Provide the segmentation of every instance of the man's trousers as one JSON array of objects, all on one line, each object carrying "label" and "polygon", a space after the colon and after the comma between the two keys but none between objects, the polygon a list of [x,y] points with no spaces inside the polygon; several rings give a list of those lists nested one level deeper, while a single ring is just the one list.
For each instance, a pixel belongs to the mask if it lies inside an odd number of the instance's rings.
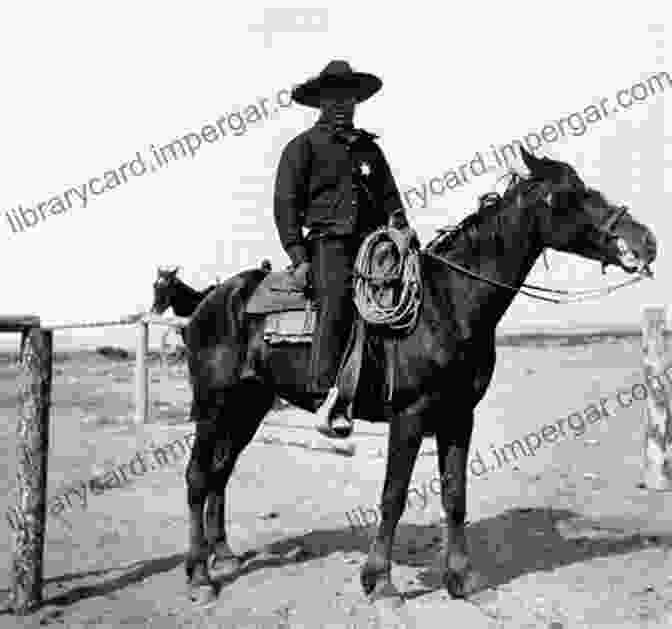
[{"label": "man's trousers", "polygon": [[326,395],[329,389],[335,385],[339,365],[349,337],[355,311],[352,293],[352,272],[361,239],[354,237],[326,237],[312,241],[311,262],[311,277],[313,294],[319,305],[311,350],[310,377],[312,392],[318,398]]}]

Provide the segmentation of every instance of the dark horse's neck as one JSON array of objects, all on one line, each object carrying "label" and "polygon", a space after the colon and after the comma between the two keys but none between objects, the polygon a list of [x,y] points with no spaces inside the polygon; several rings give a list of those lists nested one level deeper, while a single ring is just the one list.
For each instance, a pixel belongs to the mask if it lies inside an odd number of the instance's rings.
[{"label": "dark horse's neck", "polygon": [[176,316],[186,317],[190,317],[198,305],[202,300],[214,287],[214,285],[207,288],[201,292],[185,284],[185,283],[177,279],[175,293],[170,303]]},{"label": "dark horse's neck", "polygon": [[[455,229],[429,243],[427,250],[447,260],[454,262],[483,277],[517,287],[523,283],[543,249],[539,231],[539,214],[544,202],[530,194],[535,184],[527,180],[521,180],[510,186],[502,197],[465,218]],[[452,269],[438,260],[425,256],[425,284],[439,310],[449,309],[463,337],[472,337],[475,333],[493,331],[515,297],[515,291],[495,286]]]}]

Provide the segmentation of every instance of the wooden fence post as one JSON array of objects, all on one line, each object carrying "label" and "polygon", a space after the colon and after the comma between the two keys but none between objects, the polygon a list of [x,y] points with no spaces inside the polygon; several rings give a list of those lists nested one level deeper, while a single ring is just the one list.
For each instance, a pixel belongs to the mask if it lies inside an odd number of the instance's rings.
[{"label": "wooden fence post", "polygon": [[[671,382],[666,372],[666,345],[665,337],[666,319],[666,307],[651,307],[643,310],[642,344],[643,350],[643,369],[647,393],[645,417],[646,421],[643,468],[643,484],[646,488],[660,490],[672,490],[672,412],[670,405]],[[672,373],[672,363],[667,370]]]},{"label": "wooden fence post", "polygon": [[53,333],[38,326],[22,329],[19,386],[19,414],[17,428],[17,502],[9,519],[13,529],[11,607],[16,614],[23,615],[29,613],[42,604],[43,574],[43,558],[46,524],[46,499],[50,401],[51,396]]},{"label": "wooden fence post", "polygon": [[141,424],[147,422],[148,412],[148,368],[147,363],[148,341],[148,332],[149,326],[147,322],[139,320],[138,324],[136,354],[136,371],[135,375],[136,389],[136,401],[135,424]]}]

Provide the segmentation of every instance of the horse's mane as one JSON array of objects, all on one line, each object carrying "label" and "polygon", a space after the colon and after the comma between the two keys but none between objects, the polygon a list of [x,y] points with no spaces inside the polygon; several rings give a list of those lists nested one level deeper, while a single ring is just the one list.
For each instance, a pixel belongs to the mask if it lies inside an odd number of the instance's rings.
[{"label": "horse's mane", "polygon": [[478,199],[478,207],[455,225],[449,225],[438,229],[437,234],[427,245],[427,249],[436,251],[438,247],[443,251],[450,249],[462,235],[466,236],[469,241],[473,242],[482,231],[484,226],[495,223],[490,232],[491,237],[501,233],[498,216],[502,209],[510,204],[519,194],[527,192],[539,182],[531,177],[526,177],[513,170],[504,175],[510,177],[509,182],[503,194],[492,192],[482,195]]},{"label": "horse's mane", "polygon": [[200,293],[202,292],[198,290],[191,286],[185,282],[180,278],[175,278],[179,284],[183,287],[187,289],[193,294],[195,295]]}]

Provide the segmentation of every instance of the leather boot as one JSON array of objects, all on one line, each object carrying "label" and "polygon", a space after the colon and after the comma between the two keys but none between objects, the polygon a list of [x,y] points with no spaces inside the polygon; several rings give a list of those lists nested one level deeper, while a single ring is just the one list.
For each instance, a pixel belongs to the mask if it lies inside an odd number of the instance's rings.
[{"label": "leather boot", "polygon": [[353,422],[347,415],[345,406],[339,398],[339,392],[337,387],[332,387],[324,400],[315,411],[319,421],[316,425],[316,429],[325,437],[339,439],[345,439],[352,435],[353,429]]}]

